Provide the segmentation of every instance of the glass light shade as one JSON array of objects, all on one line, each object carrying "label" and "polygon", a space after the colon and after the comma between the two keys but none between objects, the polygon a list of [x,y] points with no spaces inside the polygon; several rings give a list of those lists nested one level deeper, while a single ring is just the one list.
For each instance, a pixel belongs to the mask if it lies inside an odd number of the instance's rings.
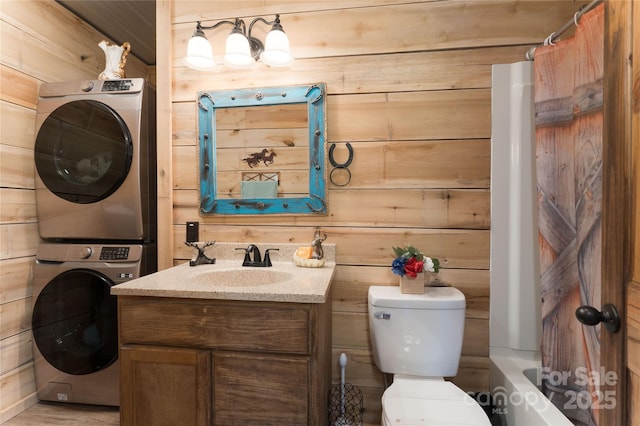
[{"label": "glass light shade", "polygon": [[270,66],[277,67],[285,67],[291,65],[294,61],[294,60],[290,52],[289,39],[283,31],[276,29],[272,29],[267,36],[265,44],[265,50],[261,53],[261,61]]},{"label": "glass light shade", "polygon": [[255,62],[250,52],[249,40],[242,33],[236,32],[232,32],[228,37],[226,41],[226,48],[224,61],[228,66],[236,68],[246,68],[252,66]]},{"label": "glass light shade", "polygon": [[189,41],[187,51],[187,55],[184,59],[185,65],[193,69],[204,71],[213,69],[215,66],[211,45],[205,37],[199,36],[193,36]]}]

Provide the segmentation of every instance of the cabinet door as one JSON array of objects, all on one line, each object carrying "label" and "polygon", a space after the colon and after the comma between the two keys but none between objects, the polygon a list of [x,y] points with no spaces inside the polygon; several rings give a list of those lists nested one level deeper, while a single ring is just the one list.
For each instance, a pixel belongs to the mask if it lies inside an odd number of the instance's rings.
[{"label": "cabinet door", "polygon": [[308,392],[309,372],[309,357],[301,357],[228,352],[219,352],[214,354],[213,368],[214,392],[213,400],[215,425],[253,425],[257,426],[282,425],[307,425],[309,418],[309,396]]},{"label": "cabinet door", "polygon": [[177,426],[199,426],[210,425],[211,372],[210,351],[204,350],[184,349],[135,345],[122,346],[120,351],[121,369],[121,426]]}]

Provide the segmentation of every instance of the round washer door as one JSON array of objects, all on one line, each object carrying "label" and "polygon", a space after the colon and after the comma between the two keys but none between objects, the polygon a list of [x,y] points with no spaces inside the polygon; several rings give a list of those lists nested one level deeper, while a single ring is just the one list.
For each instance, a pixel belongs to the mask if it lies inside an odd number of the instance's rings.
[{"label": "round washer door", "polygon": [[32,324],[34,339],[39,350],[49,364],[66,373],[76,375],[90,374],[107,367],[116,361],[118,356],[117,298],[109,293],[113,282],[99,272],[86,269],[73,269],[60,274],[47,284],[37,298],[33,309]]},{"label": "round washer door", "polygon": [[46,187],[57,196],[74,203],[85,204],[99,201],[107,197],[117,190],[126,177],[131,166],[133,151],[131,135],[122,118],[109,106],[100,102],[89,100],[81,100],[68,102],[54,110],[44,121],[37,134],[34,155],[37,172]]}]

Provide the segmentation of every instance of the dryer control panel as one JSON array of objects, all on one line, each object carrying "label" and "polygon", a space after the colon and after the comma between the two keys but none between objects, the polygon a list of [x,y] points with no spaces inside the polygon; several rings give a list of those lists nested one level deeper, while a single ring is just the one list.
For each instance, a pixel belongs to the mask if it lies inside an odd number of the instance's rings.
[{"label": "dryer control panel", "polygon": [[104,80],[101,91],[104,92],[128,91],[133,87],[133,80],[129,79],[125,79],[121,80]]},{"label": "dryer control panel", "polygon": [[142,92],[145,84],[145,80],[141,78],[127,78],[129,79],[106,80],[81,80],[61,82],[45,83],[40,86],[39,95],[42,98],[50,98],[63,96],[68,97],[76,95],[125,94],[129,94]]}]

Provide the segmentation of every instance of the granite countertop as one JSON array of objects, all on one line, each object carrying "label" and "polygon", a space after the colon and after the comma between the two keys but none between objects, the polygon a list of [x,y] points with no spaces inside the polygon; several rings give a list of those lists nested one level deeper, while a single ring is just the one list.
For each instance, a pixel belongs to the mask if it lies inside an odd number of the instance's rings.
[{"label": "granite countertop", "polygon": [[119,296],[142,296],[211,299],[288,302],[301,303],[324,303],[327,299],[331,283],[335,270],[335,244],[323,244],[325,265],[319,268],[307,268],[295,266],[292,259],[293,254],[300,244],[257,244],[263,256],[266,248],[276,248],[280,251],[270,251],[273,267],[241,267],[244,252],[234,249],[247,247],[248,243],[217,243],[205,250],[207,256],[216,258],[216,263],[212,265],[201,265],[192,267],[186,263],[129,281],[112,287],[111,294]]}]

